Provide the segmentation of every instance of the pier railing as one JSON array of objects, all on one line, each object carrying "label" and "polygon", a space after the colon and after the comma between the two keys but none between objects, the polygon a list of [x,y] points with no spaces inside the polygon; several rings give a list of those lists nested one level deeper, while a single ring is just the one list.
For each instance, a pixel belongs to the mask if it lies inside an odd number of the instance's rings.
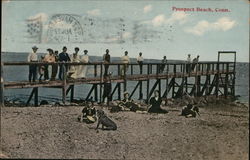
[{"label": "pier railing", "polygon": [[[103,85],[103,79],[105,70],[105,66],[109,66],[108,72],[112,72],[111,77],[111,81],[119,83],[123,83],[123,90],[126,91],[127,89],[127,81],[132,81],[130,80],[138,81],[138,85],[142,86],[141,81],[147,81],[147,94],[146,99],[148,100],[152,94],[154,89],[156,85],[160,86],[160,82],[155,83],[155,84],[151,90],[149,88],[149,79],[167,79],[167,87],[171,88],[170,84],[172,84],[173,96],[178,94],[175,91],[175,86],[176,82],[171,80],[169,85],[168,82],[168,78],[180,78],[195,77],[194,91],[190,91],[196,95],[200,92],[199,76],[205,75],[234,74],[235,71],[234,66],[234,62],[202,62],[194,63],[180,62],[172,63],[174,62],[162,63],[142,63],[144,64],[132,63],[127,64],[112,62],[114,63],[93,62],[89,63],[75,62],[59,62],[55,63],[37,62],[5,62],[1,64],[2,73],[4,67],[14,67],[21,66],[25,68],[27,73],[17,73],[21,75],[26,74],[26,78],[21,78],[15,81],[11,81],[9,80],[1,74],[1,94],[2,96],[5,88],[23,88],[52,87],[54,86],[61,87],[63,90],[62,98],[65,103],[66,96],[69,91],[69,88],[66,88],[70,85],[87,83],[89,84],[93,84],[93,90],[97,90],[95,85]],[[27,69],[29,65],[36,65],[37,67],[45,65],[51,66],[57,64],[57,67],[63,67],[63,79],[59,80],[51,81],[46,83],[37,81],[38,82],[28,82],[28,71]],[[87,66],[88,70],[85,79],[73,79],[68,77],[66,71],[65,67],[78,66],[83,66]],[[166,95],[170,89],[167,88],[163,95],[167,96]],[[100,87],[100,91],[99,96],[102,97],[102,87]],[[215,83],[219,83],[219,78],[217,78]],[[218,89],[218,85],[216,89],[218,95]],[[228,76],[226,76],[226,81],[228,80]],[[210,84],[210,77],[208,82]],[[114,90],[112,93],[116,92]],[[119,89],[119,85],[117,88]],[[186,84],[187,87],[187,81]],[[182,91],[183,94],[183,88]]]},{"label": "pier railing", "polygon": [[[44,65],[48,65],[49,66],[57,64],[59,67],[62,66],[66,65],[70,67],[71,66],[77,66],[81,65],[88,66],[88,76],[92,77],[101,76],[104,74],[104,67],[105,65],[109,65],[109,70],[112,74],[112,76],[117,76],[127,74],[125,75],[146,74],[148,75],[153,74],[158,74],[171,73],[175,74],[180,73],[193,73],[197,72],[200,74],[217,73],[217,71],[226,72],[232,71],[232,70],[231,66],[235,63],[231,62],[219,62],[221,63],[213,62],[207,62],[189,63],[181,62],[175,63],[171,62],[167,63],[142,63],[144,64],[132,63],[127,64],[121,63],[113,63],[93,62],[89,63],[75,62],[58,62],[54,63],[38,62],[4,62],[2,67],[9,66],[22,66],[37,65],[37,67]],[[142,69],[140,72],[140,65],[142,65]],[[192,70],[192,65],[196,66]],[[164,69],[160,68],[164,65]],[[123,69],[126,68],[125,70]],[[24,73],[19,73],[22,74]]]}]

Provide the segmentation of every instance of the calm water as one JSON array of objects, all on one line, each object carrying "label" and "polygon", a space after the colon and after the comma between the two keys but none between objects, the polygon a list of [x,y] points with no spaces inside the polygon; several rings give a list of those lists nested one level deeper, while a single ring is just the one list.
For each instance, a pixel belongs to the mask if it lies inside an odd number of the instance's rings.
[{"label": "calm water", "polygon": [[[236,95],[240,95],[239,100],[242,102],[249,102],[249,63],[237,63],[236,70]],[[28,80],[28,66],[4,66],[4,80],[7,81]],[[39,100],[45,99],[49,101],[58,101],[61,97],[61,89],[39,88]],[[27,89],[5,89],[5,97],[9,99],[15,99],[17,98],[26,101],[28,97],[32,90],[31,87]],[[2,59],[4,62],[9,61],[26,61],[27,53],[2,53]],[[86,85],[79,85],[75,86],[75,97],[79,99],[84,99],[87,95],[92,85],[84,84]],[[130,93],[134,88],[137,82],[128,82],[127,88]],[[93,76],[93,71],[94,71],[93,67],[89,66],[88,68],[87,75],[89,77]],[[101,61],[102,57],[90,57],[90,61]],[[117,69],[114,65],[109,71],[113,72],[113,75],[117,74]],[[162,93],[164,90],[166,86],[163,80],[162,82]],[[139,73],[138,67],[136,65],[134,68],[134,72]],[[157,62],[157,60],[145,60],[145,62]],[[135,100],[139,97],[137,91],[134,96]],[[118,61],[120,58],[113,58],[112,61]],[[143,93],[146,93],[146,87],[143,88]],[[151,88],[154,83],[153,80],[150,84]],[[115,84],[112,84],[113,88],[115,87]],[[114,99],[117,98],[115,93]],[[40,57],[43,54],[39,54]],[[132,62],[136,60],[132,59]],[[129,70],[130,72],[130,67]]]}]

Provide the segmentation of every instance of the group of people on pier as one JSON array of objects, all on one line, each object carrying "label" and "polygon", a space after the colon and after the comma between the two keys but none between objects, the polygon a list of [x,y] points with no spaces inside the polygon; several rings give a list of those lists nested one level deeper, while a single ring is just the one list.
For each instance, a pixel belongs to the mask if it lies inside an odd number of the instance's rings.
[{"label": "group of people on pier", "polygon": [[[87,73],[87,65],[70,65],[70,66],[66,64],[64,68],[62,64],[56,63],[57,62],[76,62],[89,63],[89,59],[88,50],[83,50],[84,54],[80,56],[79,53],[80,49],[77,47],[74,48],[74,53],[70,55],[67,52],[67,48],[65,45],[62,49],[62,52],[60,53],[56,50],[50,49],[52,48],[47,49],[47,54],[39,59],[37,54],[38,46],[33,46],[31,54],[30,52],[27,58],[28,62],[41,62],[54,63],[54,64],[50,65],[46,64],[38,65],[34,63],[30,64],[29,69],[29,81],[36,81],[37,70],[39,74],[39,82],[42,78],[46,81],[55,80],[57,75],[60,80],[62,80],[64,76],[64,70],[65,68],[66,76],[75,79],[81,78],[85,78]],[[124,65],[121,66],[120,73],[122,77],[128,70],[130,61],[130,57],[128,55],[128,51],[125,51],[123,56],[121,57],[121,61]],[[186,69],[187,74],[188,73],[194,70],[196,65],[199,60],[199,55],[191,61],[191,56],[192,55],[188,54]],[[109,72],[109,63],[111,63],[111,57],[109,53],[109,49],[106,49],[106,53],[103,55],[104,71],[104,76],[107,76]],[[139,65],[139,73],[142,74],[143,72],[143,63],[144,59],[141,51],[137,58],[137,62]],[[166,56],[164,56],[158,69],[159,73],[163,73],[166,65],[168,62]],[[52,74],[49,74],[50,69]],[[59,73],[57,72],[59,67]],[[48,68],[51,66],[51,69]]]},{"label": "group of people on pier", "polygon": [[[29,53],[29,54],[27,58],[28,62],[40,62],[55,63],[51,65],[51,75],[49,78],[49,65],[47,64],[42,65],[38,65],[34,63],[29,65],[29,79],[30,83],[31,81],[35,82],[37,78],[37,70],[39,74],[39,81],[41,81],[43,77],[45,81],[54,80],[55,80],[58,73],[58,79],[62,80],[64,75],[63,74],[63,65],[59,65],[55,62],[76,62],[89,63],[89,61],[88,50],[84,50],[84,55],[80,56],[79,53],[80,49],[78,47],[74,48],[74,53],[70,55],[67,52],[67,47],[64,46],[61,53],[59,54],[57,50],[55,51],[54,52],[52,48],[47,49],[47,54],[39,59],[37,53],[38,48],[39,47],[36,46],[32,47],[33,52]],[[84,78],[86,77],[87,69],[87,65],[65,65],[66,72],[68,77],[76,79],[79,78]],[[109,63],[111,63],[111,57],[109,53],[109,49],[106,49],[106,53],[103,55],[104,71],[104,76],[107,76],[109,72],[108,73],[109,67]],[[124,56],[121,57],[121,60],[124,65],[122,66],[121,71],[121,75],[123,75],[128,69],[128,65],[130,62],[130,58],[128,55],[128,51],[125,51]],[[143,59],[142,54],[140,51],[138,58],[137,56],[137,61],[139,65],[140,70],[140,74],[142,74]],[[58,67],[59,69],[59,74],[58,71]]]}]

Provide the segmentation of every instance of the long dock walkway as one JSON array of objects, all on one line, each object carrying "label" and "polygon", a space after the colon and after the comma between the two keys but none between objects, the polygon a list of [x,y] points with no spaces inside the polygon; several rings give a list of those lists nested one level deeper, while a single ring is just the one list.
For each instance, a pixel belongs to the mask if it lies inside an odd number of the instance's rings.
[{"label": "long dock walkway", "polygon": [[[172,98],[179,98],[186,94],[197,96],[210,95],[210,94],[219,95],[235,95],[235,62],[219,62],[199,62],[195,64],[179,63],[168,63],[164,64],[160,63],[144,63],[141,71],[138,63],[132,63],[128,64],[128,71],[122,70],[123,67],[125,67],[123,63],[108,63],[109,67],[114,71],[111,77],[111,82],[116,85],[114,86],[111,95],[112,97],[117,91],[118,99],[121,99],[121,93],[127,90],[127,82],[132,81],[136,82],[133,90],[129,96],[132,97],[138,89],[139,97],[141,99],[145,99],[147,102],[155,90],[159,90],[162,98],[168,98],[170,93]],[[90,63],[62,63],[58,62],[58,66],[64,67],[67,65],[69,66],[86,65],[93,70],[93,74],[85,78],[77,79],[68,78],[67,76],[63,76],[63,80],[28,82],[30,81],[5,81],[2,76],[3,82],[1,82],[1,94],[4,95],[4,89],[23,88],[33,88],[33,89],[27,102],[28,105],[34,95],[34,104],[38,106],[38,88],[41,87],[62,88],[62,100],[65,104],[68,93],[70,93],[70,100],[74,101],[74,85],[92,85],[92,88],[88,92],[86,100],[92,95],[94,96],[94,100],[101,102],[102,98],[103,87],[100,87],[105,83],[103,77],[105,63],[100,62]],[[5,66],[24,66],[28,67],[30,64],[41,65],[51,65],[56,63],[28,62],[3,62],[1,68]],[[166,81],[164,89],[161,85],[162,81]],[[146,92],[146,93],[141,92],[143,87],[146,87]],[[150,87],[150,82],[154,80],[152,87]],[[163,64],[164,66],[165,64],[164,71],[161,70]],[[189,78],[194,78],[194,81],[190,81]],[[192,65],[194,65],[194,69],[192,69]],[[63,75],[67,75],[65,71]],[[145,83],[141,83],[146,81],[146,86]]]}]

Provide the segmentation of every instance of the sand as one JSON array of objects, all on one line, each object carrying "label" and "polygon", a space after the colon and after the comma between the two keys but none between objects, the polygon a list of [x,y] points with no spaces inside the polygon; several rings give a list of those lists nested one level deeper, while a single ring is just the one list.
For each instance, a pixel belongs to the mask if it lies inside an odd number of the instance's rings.
[{"label": "sand", "polygon": [[106,109],[104,109],[108,116],[116,122],[118,126],[118,131],[107,131],[99,130],[99,134],[95,130],[96,124],[85,124],[77,121],[77,117],[81,112],[82,107],[71,106],[65,107],[1,107],[1,142],[0,157],[5,158],[73,158],[96,159],[147,159],[202,160],[247,160],[249,156],[249,107],[241,105],[212,106],[210,105],[200,108],[201,116],[196,118],[187,118],[179,116],[181,107],[167,107],[169,114],[147,114],[128,112],[111,113]]}]

